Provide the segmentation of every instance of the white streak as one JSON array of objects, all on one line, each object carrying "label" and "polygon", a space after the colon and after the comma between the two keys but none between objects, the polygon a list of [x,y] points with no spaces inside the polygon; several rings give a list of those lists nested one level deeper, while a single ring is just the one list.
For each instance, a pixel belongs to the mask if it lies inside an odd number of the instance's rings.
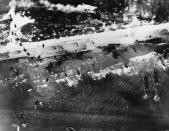
[{"label": "white streak", "polygon": [[22,7],[27,8],[34,7],[36,4],[30,0],[21,0],[17,1],[17,7]]},{"label": "white streak", "polygon": [[109,73],[120,75],[118,76],[124,75],[124,74],[129,76],[138,75],[141,71],[142,69],[146,69],[146,71],[150,71],[151,70],[155,67],[160,69],[164,69],[164,70],[166,69],[160,60],[156,57],[155,52],[151,52],[151,53],[142,56],[138,56],[130,59],[129,67],[127,68],[126,69],[123,65],[123,63],[120,63],[107,68],[99,71],[99,73],[89,72],[88,71],[88,75],[92,77],[95,80],[99,80],[106,77],[106,75],[111,74]]},{"label": "white streak", "polygon": [[81,76],[77,75],[73,75],[75,76],[67,77],[60,79],[55,80],[55,82],[59,83],[63,83],[62,82],[67,84],[67,86],[72,87],[73,86],[77,86],[79,82],[80,79],[81,81]]},{"label": "white streak", "polygon": [[40,0],[40,3],[44,5],[44,6],[50,10],[55,10],[56,8],[56,10],[68,13],[75,12],[87,12],[94,13],[94,10],[98,7],[96,7],[89,5],[84,4],[80,5],[77,6],[77,7],[70,5],[69,4],[65,6],[61,4],[53,4],[46,0]]}]

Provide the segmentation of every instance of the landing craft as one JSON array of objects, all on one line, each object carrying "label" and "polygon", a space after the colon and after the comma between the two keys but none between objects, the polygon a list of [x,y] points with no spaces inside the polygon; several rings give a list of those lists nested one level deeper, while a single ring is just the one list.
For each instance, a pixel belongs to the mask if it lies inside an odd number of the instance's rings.
[{"label": "landing craft", "polygon": [[144,94],[143,99],[148,99],[148,95],[149,91],[148,93],[149,89],[149,82],[148,73],[146,72],[143,79],[144,81]]},{"label": "landing craft", "polygon": [[159,81],[159,75],[157,69],[153,69],[154,77],[154,84],[155,82],[154,89],[155,92],[154,101],[158,102],[159,100],[160,102],[159,92],[158,94],[158,89],[160,85],[158,84],[160,84]]}]

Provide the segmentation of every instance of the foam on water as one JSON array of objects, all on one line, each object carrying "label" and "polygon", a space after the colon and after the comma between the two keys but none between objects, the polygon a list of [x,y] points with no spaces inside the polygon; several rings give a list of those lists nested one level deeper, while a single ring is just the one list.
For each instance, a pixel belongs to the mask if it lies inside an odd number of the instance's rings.
[{"label": "foam on water", "polygon": [[[155,52],[151,52],[151,53],[144,55],[135,57],[130,59],[129,62],[129,67],[127,68],[123,66],[123,63],[119,63],[116,65],[114,65],[103,70],[100,70],[99,73],[89,72],[88,71],[89,76],[91,76],[94,80],[98,80],[102,79],[106,77],[106,75],[110,74],[110,73],[119,75],[120,76],[125,75],[129,76],[140,75],[138,74],[142,71],[140,70],[146,67],[144,66],[148,67],[146,69],[146,71],[152,71],[153,68],[158,68],[164,70],[168,67],[162,64],[164,63],[159,59],[157,57]],[[121,67],[123,68],[118,68]],[[142,73],[144,73],[143,71]]]}]

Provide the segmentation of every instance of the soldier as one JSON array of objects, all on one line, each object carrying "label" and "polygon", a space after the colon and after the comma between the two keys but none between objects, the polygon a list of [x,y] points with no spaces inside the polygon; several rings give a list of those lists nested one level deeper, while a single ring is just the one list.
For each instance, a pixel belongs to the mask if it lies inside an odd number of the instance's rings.
[{"label": "soldier", "polygon": [[36,119],[36,115],[37,107],[39,104],[39,100],[36,100],[34,104],[34,116]]},{"label": "soldier", "polygon": [[42,47],[44,48],[45,46],[43,43]]},{"label": "soldier", "polygon": [[37,106],[39,105],[39,100],[36,100],[34,104],[34,110],[37,110]]},{"label": "soldier", "polygon": [[36,118],[36,114],[37,108],[38,106],[42,107],[43,105],[43,103],[41,101],[37,100],[36,100],[34,104],[34,110],[35,116]]},{"label": "soldier", "polygon": [[16,24],[14,24],[14,27],[17,28]]}]

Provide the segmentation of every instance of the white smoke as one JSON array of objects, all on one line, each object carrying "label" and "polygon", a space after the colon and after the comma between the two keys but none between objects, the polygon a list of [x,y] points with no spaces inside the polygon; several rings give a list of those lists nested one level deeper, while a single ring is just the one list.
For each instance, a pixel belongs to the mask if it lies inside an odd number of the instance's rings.
[{"label": "white smoke", "polygon": [[17,7],[22,7],[27,8],[34,7],[36,5],[33,1],[29,0],[18,0],[17,3]]},{"label": "white smoke", "polygon": [[46,0],[40,0],[40,4],[42,4],[47,8],[50,10],[56,10],[68,13],[75,12],[87,12],[94,13],[94,11],[97,7],[92,6],[90,5],[82,4],[77,6],[77,7],[70,5],[69,4],[65,6],[61,4],[53,4]]}]

